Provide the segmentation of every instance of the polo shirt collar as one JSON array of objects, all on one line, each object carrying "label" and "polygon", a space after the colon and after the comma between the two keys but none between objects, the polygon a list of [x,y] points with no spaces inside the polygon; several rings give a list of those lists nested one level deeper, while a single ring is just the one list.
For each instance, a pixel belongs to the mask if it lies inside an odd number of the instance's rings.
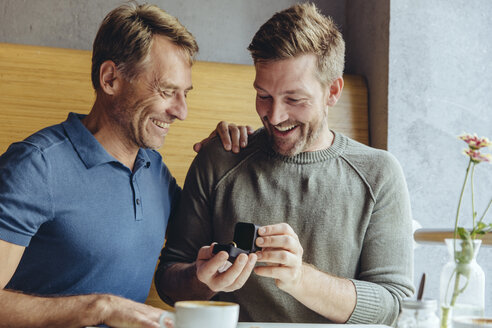
[{"label": "polo shirt collar", "polygon": [[[112,162],[119,163],[114,157],[107,152],[104,148],[83,124],[81,121],[86,115],[74,113],[70,112],[66,121],[62,123],[67,135],[79,156],[88,169],[103,164]],[[147,152],[140,148],[135,162],[136,168],[146,165],[148,168],[150,165],[150,159]]]}]

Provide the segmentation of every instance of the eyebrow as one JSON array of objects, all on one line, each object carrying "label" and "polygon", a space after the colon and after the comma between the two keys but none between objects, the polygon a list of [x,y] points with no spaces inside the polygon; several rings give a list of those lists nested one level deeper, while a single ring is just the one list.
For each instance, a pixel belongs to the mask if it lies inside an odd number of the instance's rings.
[{"label": "eyebrow", "polygon": [[[300,94],[308,96],[309,95],[305,90],[299,89],[296,89],[292,90],[288,90],[282,93],[282,95],[286,94],[287,95],[296,94]],[[266,92],[268,91],[262,88],[254,82],[253,85],[254,88]]]},{"label": "eyebrow", "polygon": [[[181,88],[177,85],[172,83],[164,82],[162,82],[157,84],[161,89],[170,89],[177,90]],[[193,89],[193,87],[192,85],[185,89],[185,91],[189,91]]]},{"label": "eyebrow", "polygon": [[[179,86],[171,82],[169,82],[164,79],[155,79],[154,82],[154,86],[158,88],[159,89],[166,89],[179,90],[180,88]],[[193,85],[191,85],[183,91],[187,92],[193,89]]]}]

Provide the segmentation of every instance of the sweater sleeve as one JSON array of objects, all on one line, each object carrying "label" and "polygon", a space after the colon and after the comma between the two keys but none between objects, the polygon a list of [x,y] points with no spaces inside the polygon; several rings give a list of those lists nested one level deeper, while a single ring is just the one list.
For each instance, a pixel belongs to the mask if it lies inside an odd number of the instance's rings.
[{"label": "sweater sleeve", "polygon": [[357,299],[355,308],[347,323],[354,324],[380,323],[394,326],[400,309],[400,302],[402,298],[411,296],[414,292],[413,281],[413,249],[412,222],[410,204],[406,183],[400,166],[396,159],[385,151],[378,162],[378,169],[371,171],[372,176],[367,177],[372,189],[372,194],[375,202],[364,239],[360,260],[360,273],[353,281],[356,289]]},{"label": "sweater sleeve", "polygon": [[200,248],[211,244],[213,240],[213,234],[211,222],[212,218],[212,212],[210,208],[210,200],[213,177],[213,163],[209,154],[203,151],[196,156],[189,169],[186,177],[184,186],[177,200],[177,205],[175,210],[171,214],[167,231],[167,238],[165,246],[161,253],[160,259],[155,276],[155,283],[160,296],[164,300],[169,301],[166,295],[161,294],[160,281],[162,274],[167,268],[175,263],[191,263],[195,260]]}]

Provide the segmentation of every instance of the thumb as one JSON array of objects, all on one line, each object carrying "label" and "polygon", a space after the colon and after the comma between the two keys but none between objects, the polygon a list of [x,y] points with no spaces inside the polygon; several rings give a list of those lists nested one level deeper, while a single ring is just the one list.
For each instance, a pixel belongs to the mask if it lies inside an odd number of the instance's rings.
[{"label": "thumb", "polygon": [[195,143],[193,147],[194,151],[198,153],[202,147],[202,142],[197,142],[199,143]]}]

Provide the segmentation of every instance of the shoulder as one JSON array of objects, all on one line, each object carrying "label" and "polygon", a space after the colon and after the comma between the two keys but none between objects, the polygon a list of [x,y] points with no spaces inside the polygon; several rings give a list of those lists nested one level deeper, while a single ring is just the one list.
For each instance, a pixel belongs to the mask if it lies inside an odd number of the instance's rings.
[{"label": "shoulder", "polygon": [[253,134],[248,137],[248,146],[241,149],[239,153],[235,153],[225,150],[219,137],[215,137],[206,144],[203,147],[197,155],[195,160],[199,165],[213,164],[213,166],[218,168],[229,169],[238,165],[246,160],[259,151],[260,147],[263,130],[259,129]]},{"label": "shoulder", "polygon": [[238,154],[224,150],[221,140],[217,136],[204,145],[194,159],[189,169],[185,182],[185,190],[188,183],[198,183],[202,186],[213,189],[215,185],[219,183],[225,177],[248,164],[260,150],[260,140],[261,130],[248,137],[248,147],[242,148]]},{"label": "shoulder", "polygon": [[22,141],[16,142],[10,145],[6,152],[1,157],[2,165],[6,165],[19,166],[21,163],[34,162],[40,163],[46,161],[46,153],[55,148],[61,143],[65,142],[67,138],[60,124],[45,128],[31,135]]},{"label": "shoulder", "polygon": [[61,124],[57,124],[43,129],[31,135],[21,142],[27,147],[28,145],[36,148],[43,152],[49,151],[51,149],[55,148],[59,145],[68,141],[68,138]]},{"label": "shoulder", "polygon": [[367,146],[347,137],[347,145],[342,157],[361,177],[368,185],[374,191],[387,183],[393,183],[397,181],[404,181],[404,175],[400,164],[396,157],[388,151],[374,148]]},{"label": "shoulder", "polygon": [[396,157],[389,152],[385,150],[374,148],[360,143],[347,137],[347,146],[343,156],[349,161],[358,167],[362,170],[370,172],[377,172],[389,169],[399,169],[400,165]]}]

